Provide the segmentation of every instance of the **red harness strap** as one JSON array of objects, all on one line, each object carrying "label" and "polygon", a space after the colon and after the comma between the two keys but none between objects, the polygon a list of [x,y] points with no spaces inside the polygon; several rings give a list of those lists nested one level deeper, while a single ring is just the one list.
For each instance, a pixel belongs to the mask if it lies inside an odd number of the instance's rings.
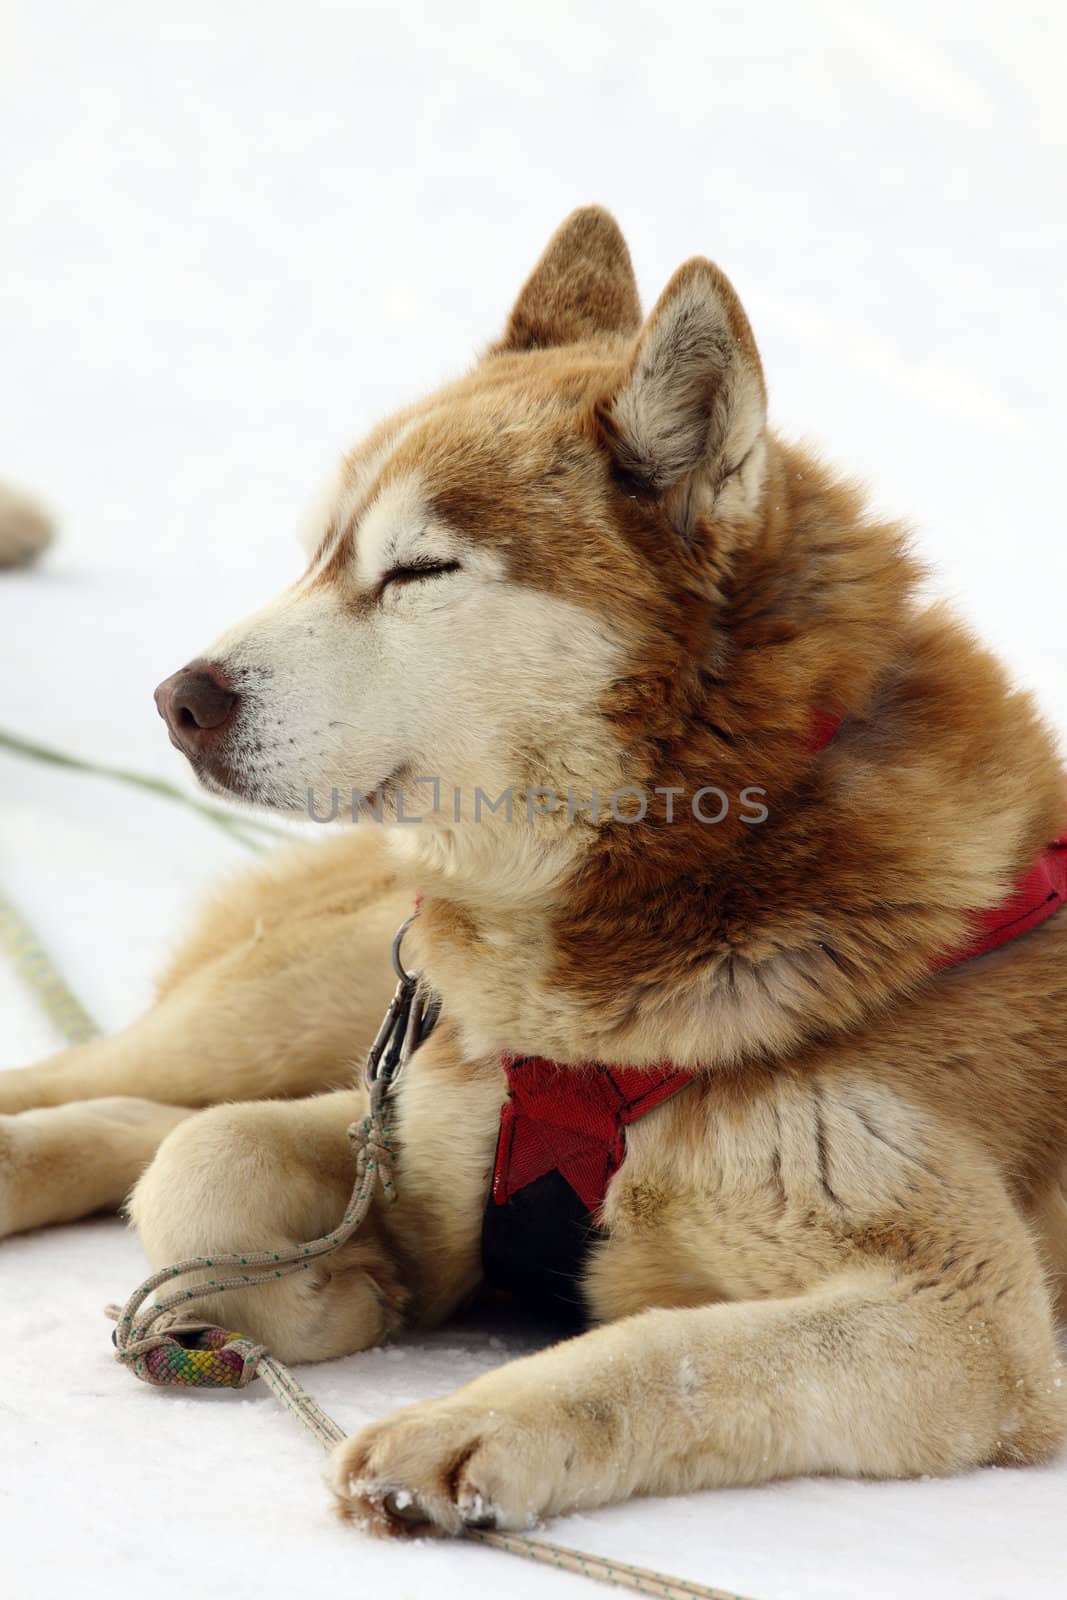
[{"label": "red harness strap", "polygon": [[514,1194],[551,1171],[559,1171],[590,1213],[596,1211],[625,1154],[625,1128],[691,1082],[692,1072],[675,1070],[668,1064],[652,1068],[564,1067],[539,1057],[504,1057],[503,1064],[508,1080],[509,1098],[503,1105],[493,1186],[493,1203],[503,1206]]},{"label": "red harness strap", "polygon": [[1032,868],[1019,880],[1008,899],[999,906],[972,914],[972,938],[963,948],[938,960],[932,970],[939,971],[962,963],[997,948],[1028,931],[1055,913],[1067,900],[1067,831],[1047,846]]}]

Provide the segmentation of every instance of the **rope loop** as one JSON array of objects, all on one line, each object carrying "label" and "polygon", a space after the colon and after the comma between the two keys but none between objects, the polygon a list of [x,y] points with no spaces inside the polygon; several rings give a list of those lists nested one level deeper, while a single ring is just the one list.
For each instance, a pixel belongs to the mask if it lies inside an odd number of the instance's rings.
[{"label": "rope loop", "polygon": [[[256,1377],[267,1350],[239,1333],[189,1318],[190,1302],[280,1279],[305,1270],[344,1245],[361,1229],[379,1189],[387,1205],[395,1202],[395,1147],[390,1135],[391,1108],[385,1096],[373,1096],[370,1114],[347,1130],[355,1155],[355,1175],[352,1192],[341,1223],[327,1235],[278,1251],[230,1251],[192,1258],[158,1271],[141,1283],[122,1308],[109,1308],[117,1323],[113,1337],[117,1360],[144,1381],[157,1386],[244,1387]],[[144,1308],[151,1297],[169,1285],[171,1289]],[[181,1283],[195,1275],[195,1284]]]}]

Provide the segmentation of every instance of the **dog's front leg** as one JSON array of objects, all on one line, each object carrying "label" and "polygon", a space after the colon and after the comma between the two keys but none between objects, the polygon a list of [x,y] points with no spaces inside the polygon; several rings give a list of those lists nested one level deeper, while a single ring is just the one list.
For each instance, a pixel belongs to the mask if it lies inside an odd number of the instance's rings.
[{"label": "dog's front leg", "polygon": [[38,1227],[73,1220],[100,1210],[117,1210],[167,1134],[192,1113],[183,1108],[132,1098],[111,1097],[7,1116],[0,1114],[0,1237]]},{"label": "dog's front leg", "polygon": [[[343,1217],[357,1166],[346,1130],[367,1112],[367,1094],[359,1088],[295,1101],[266,1101],[211,1108],[188,1118],[164,1142],[131,1196],[129,1210],[153,1269],[193,1257],[209,1258],[227,1252],[285,1251],[334,1229]],[[356,1236],[336,1251],[313,1260],[307,1270],[224,1295],[211,1293],[212,1268],[198,1274],[202,1291],[187,1307],[191,1313],[262,1340],[278,1358],[292,1362],[330,1359],[378,1344],[401,1324],[409,1296],[402,1271],[381,1231],[381,1207],[377,1203]]]},{"label": "dog's front leg", "polygon": [[937,1281],[881,1261],[858,1266],[805,1297],[687,1309],[651,1309],[485,1375],[451,1396],[412,1407],[349,1438],[333,1455],[330,1481],[346,1512],[376,1532],[460,1531],[471,1524],[521,1529],[547,1515],[593,1507],[639,1494],[674,1493],[814,1473],[896,1476],[947,1473],[990,1462],[1039,1460],[1055,1449],[1064,1432],[1064,1390],[1038,1265],[1019,1229],[1020,1256],[992,1263],[988,1249]]}]

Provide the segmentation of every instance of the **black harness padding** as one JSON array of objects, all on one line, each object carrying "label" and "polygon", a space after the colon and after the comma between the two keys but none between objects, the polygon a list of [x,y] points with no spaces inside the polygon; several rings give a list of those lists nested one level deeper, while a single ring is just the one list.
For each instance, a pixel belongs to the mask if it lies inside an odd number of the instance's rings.
[{"label": "black harness padding", "polygon": [[487,1284],[527,1312],[576,1332],[588,1322],[580,1285],[590,1246],[602,1235],[593,1226],[587,1208],[559,1171],[550,1171],[521,1189],[500,1206],[490,1196],[484,1213],[481,1244],[483,1268]]}]

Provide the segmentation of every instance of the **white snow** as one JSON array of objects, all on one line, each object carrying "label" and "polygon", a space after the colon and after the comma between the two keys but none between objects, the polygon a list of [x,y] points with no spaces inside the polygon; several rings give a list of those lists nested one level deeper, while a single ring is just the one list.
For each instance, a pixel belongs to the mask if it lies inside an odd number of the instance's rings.
[{"label": "white snow", "polygon": [[[688,253],[712,254],[738,284],[762,344],[776,419],[876,483],[879,504],[909,515],[946,591],[1066,727],[1064,472],[1065,247],[1062,11],[1037,3],[644,4],[374,5],[53,0],[7,0],[2,51],[3,269],[0,279],[0,475],[47,496],[62,520],[62,543],[39,571],[0,578],[0,724],[98,758],[188,781],[155,716],[150,689],[218,631],[297,573],[293,531],[336,451],[385,410],[462,366],[494,332],[547,234],[574,204],[599,198],[620,215],[649,301]],[[423,1595],[593,1595],[590,1584],[469,1547],[375,1545],[330,1517],[315,1447],[264,1391],[221,1397],[149,1392],[112,1363],[101,1306],[141,1278],[141,1252],[119,1222],[101,1220],[0,1246],[0,1536],[5,1592],[24,1600],[149,1588],[158,1596]],[[1051,1469],[898,1485],[811,1481],[629,1506],[554,1524],[551,1537],[768,1600],[994,1600],[1064,1594],[1066,1461]],[[245,857],[219,832],[163,802],[0,756],[0,883],[25,906],[102,1023],[118,1027],[145,1003],[151,975],[202,888]],[[305,1373],[328,1410],[351,1425],[450,1386],[521,1347],[520,1338],[466,1328]],[[14,1066],[52,1046],[48,1029],[0,966],[3,1059]]]}]

